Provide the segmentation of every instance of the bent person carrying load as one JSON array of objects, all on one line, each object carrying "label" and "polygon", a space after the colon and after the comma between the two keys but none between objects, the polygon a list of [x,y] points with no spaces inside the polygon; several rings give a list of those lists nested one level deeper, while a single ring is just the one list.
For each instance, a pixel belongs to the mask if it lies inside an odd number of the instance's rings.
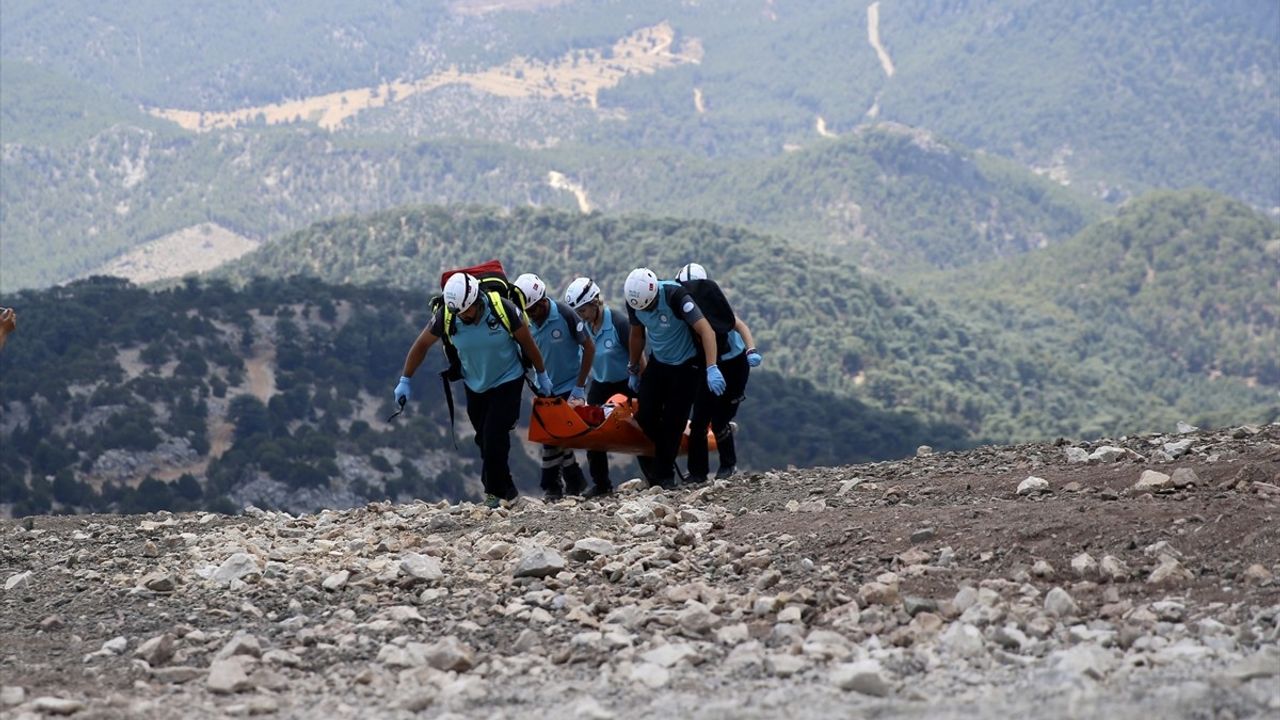
[{"label": "bent person carrying load", "polygon": [[[595,353],[595,345],[581,321],[567,305],[546,296],[546,285],[536,274],[526,273],[516,278],[515,283],[525,298],[530,331],[543,357],[552,386],[550,394],[576,405],[586,403],[586,386]],[[548,500],[562,499],[566,495],[581,495],[586,488],[586,481],[573,449],[556,445],[543,445],[541,485]]]},{"label": "bent person carrying load", "polygon": [[[629,345],[631,386],[637,392],[639,406],[636,418],[641,428],[655,445],[651,483],[665,488],[676,488],[675,465],[694,399],[704,381],[712,393],[720,396],[726,389],[725,378],[717,366],[717,346],[714,332],[688,291],[675,281],[660,281],[648,268],[636,268],[626,279],[624,291],[629,311],[630,333]],[[689,462],[707,464],[708,445],[702,443],[700,461],[691,456]],[[640,357],[647,348],[651,351],[649,361],[641,373]],[[689,452],[698,452],[697,448],[690,442]]]},{"label": "bent person carrying load", "polygon": [[486,494],[485,504],[496,508],[501,500],[514,500],[518,495],[509,468],[510,435],[519,417],[526,372],[521,353],[536,371],[536,392],[550,396],[552,386],[541,355],[516,303],[494,291],[481,292],[481,280],[465,272],[454,272],[444,283],[442,302],[407,354],[401,377],[393,395],[401,407],[411,397],[410,379],[425,359],[430,348],[442,338],[455,351],[466,390],[468,417],[473,425],[482,460],[481,480]]}]

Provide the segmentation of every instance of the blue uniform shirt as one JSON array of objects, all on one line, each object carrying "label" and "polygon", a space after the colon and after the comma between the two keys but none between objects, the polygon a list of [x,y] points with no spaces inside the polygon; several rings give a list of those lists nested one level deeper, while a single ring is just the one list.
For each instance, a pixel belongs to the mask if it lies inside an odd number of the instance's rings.
[{"label": "blue uniform shirt", "polygon": [[630,325],[643,325],[646,332],[646,343],[655,360],[667,365],[681,365],[698,354],[699,345],[692,326],[704,316],[685,288],[675,281],[660,281],[657,297],[648,309],[640,310],[629,308]]},{"label": "blue uniform shirt", "polygon": [[583,321],[564,302],[547,300],[553,304],[541,326],[530,320],[530,330],[541,354],[553,387],[553,394],[560,395],[570,392],[575,386],[581,367],[581,343],[585,340],[586,334]]},{"label": "blue uniform shirt", "polygon": [[[478,302],[485,303],[480,318],[475,324],[469,324],[455,317],[455,330],[450,340],[457,350],[462,366],[465,385],[473,392],[482,393],[523,376],[524,372],[516,342],[493,309],[487,293],[482,293]],[[509,300],[501,299],[514,331],[523,325],[520,310]],[[429,330],[438,337],[444,337],[444,312],[441,308],[433,318]]]},{"label": "blue uniform shirt", "polygon": [[591,375],[593,381],[602,383],[625,381],[628,377],[629,351],[629,329],[620,316],[614,314],[609,306],[604,306],[601,328],[598,332],[591,330],[595,344],[595,352]]}]

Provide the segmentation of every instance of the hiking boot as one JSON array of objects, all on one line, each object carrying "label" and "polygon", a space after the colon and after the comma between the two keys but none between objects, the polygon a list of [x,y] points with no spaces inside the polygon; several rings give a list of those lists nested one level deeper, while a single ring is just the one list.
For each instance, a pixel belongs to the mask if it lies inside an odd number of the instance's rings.
[{"label": "hiking boot", "polygon": [[650,483],[650,487],[659,487],[668,490],[676,490],[679,486],[679,481],[674,477],[669,477],[665,478],[655,478]]},{"label": "hiking boot", "polygon": [[486,494],[484,497],[484,506],[490,509],[497,509],[500,505],[501,501],[499,497],[493,494]]},{"label": "hiking boot", "polygon": [[717,480],[727,479],[736,474],[736,466],[720,467],[715,476]]},{"label": "hiking boot", "polygon": [[544,500],[547,502],[556,502],[564,499],[565,495],[564,491],[559,487],[544,490]]},{"label": "hiking boot", "polygon": [[586,490],[583,494],[583,498],[596,498],[609,496],[614,493],[614,488],[610,485],[605,485],[603,486],[598,484]]},{"label": "hiking boot", "polygon": [[691,474],[685,478],[681,484],[683,486],[698,486],[706,484],[708,482],[708,478],[704,475],[693,475]]}]

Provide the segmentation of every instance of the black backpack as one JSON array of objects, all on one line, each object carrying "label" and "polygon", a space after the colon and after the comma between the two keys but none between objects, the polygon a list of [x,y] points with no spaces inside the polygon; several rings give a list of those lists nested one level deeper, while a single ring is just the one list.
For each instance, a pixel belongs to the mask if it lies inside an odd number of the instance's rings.
[{"label": "black backpack", "polygon": [[680,283],[690,295],[714,331],[717,345],[717,356],[722,355],[730,350],[728,335],[736,327],[736,315],[722,290],[714,281],[707,279],[695,279]]}]

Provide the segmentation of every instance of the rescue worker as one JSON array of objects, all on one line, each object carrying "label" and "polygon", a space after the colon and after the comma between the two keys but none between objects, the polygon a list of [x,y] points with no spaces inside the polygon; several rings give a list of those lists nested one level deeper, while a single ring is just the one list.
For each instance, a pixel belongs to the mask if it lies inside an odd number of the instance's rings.
[{"label": "rescue worker", "polygon": [[[714,331],[686,290],[676,281],[660,281],[649,268],[637,268],[629,274],[623,287],[629,315],[629,382],[638,395],[637,422],[655,446],[650,483],[669,489],[676,487],[675,462],[694,398],[704,383],[716,396],[725,392],[725,379],[717,365],[717,347]],[[650,356],[642,372],[640,360],[647,348]],[[702,463],[706,463],[704,442]]]},{"label": "rescue worker", "polygon": [[[586,324],[587,331],[594,341],[595,352],[590,375],[591,380],[587,394],[587,402],[592,405],[602,405],[617,393],[630,397],[635,396],[628,383],[629,344],[630,333],[625,314],[615,311],[605,304],[597,284],[587,277],[580,277],[572,281],[565,292],[564,303],[578,314]],[[609,473],[608,454],[603,451],[587,451],[587,457],[592,486],[586,493],[586,497],[606,496],[614,492]]]},{"label": "rescue worker", "polygon": [[405,359],[402,375],[394,391],[395,401],[402,406],[411,398],[410,379],[425,359],[430,348],[447,333],[460,359],[467,399],[467,414],[475,430],[475,441],[480,450],[482,461],[481,477],[487,507],[497,507],[502,500],[511,501],[518,496],[509,467],[510,434],[518,419],[525,377],[520,351],[536,371],[535,387],[540,394],[549,395],[553,388],[541,354],[516,304],[505,298],[481,292],[478,279],[460,271],[450,276],[443,287],[443,303],[414,342]]},{"label": "rescue worker", "polygon": [[716,439],[719,457],[719,464],[716,479],[730,478],[736,471],[736,449],[732,422],[744,398],[750,368],[760,366],[763,358],[756,349],[750,328],[736,315],[720,287],[708,277],[704,266],[690,262],[677,272],[677,280],[688,290],[710,321],[723,316],[721,323],[733,325],[726,335],[726,347],[720,348],[718,363],[725,378],[726,390],[718,396],[703,389],[695,399],[690,422],[690,444],[688,466],[690,484],[705,482],[709,471],[708,453],[696,446],[706,444],[706,429],[709,424]]},{"label": "rescue worker", "polygon": [[[531,333],[544,359],[552,386],[550,394],[575,404],[586,404],[586,387],[595,354],[595,344],[585,329],[584,323],[567,305],[546,296],[546,285],[536,274],[526,273],[516,278],[514,283],[524,295]],[[542,470],[541,485],[548,500],[558,500],[567,495],[581,495],[586,488],[586,481],[573,449],[545,444],[542,449]]]}]

